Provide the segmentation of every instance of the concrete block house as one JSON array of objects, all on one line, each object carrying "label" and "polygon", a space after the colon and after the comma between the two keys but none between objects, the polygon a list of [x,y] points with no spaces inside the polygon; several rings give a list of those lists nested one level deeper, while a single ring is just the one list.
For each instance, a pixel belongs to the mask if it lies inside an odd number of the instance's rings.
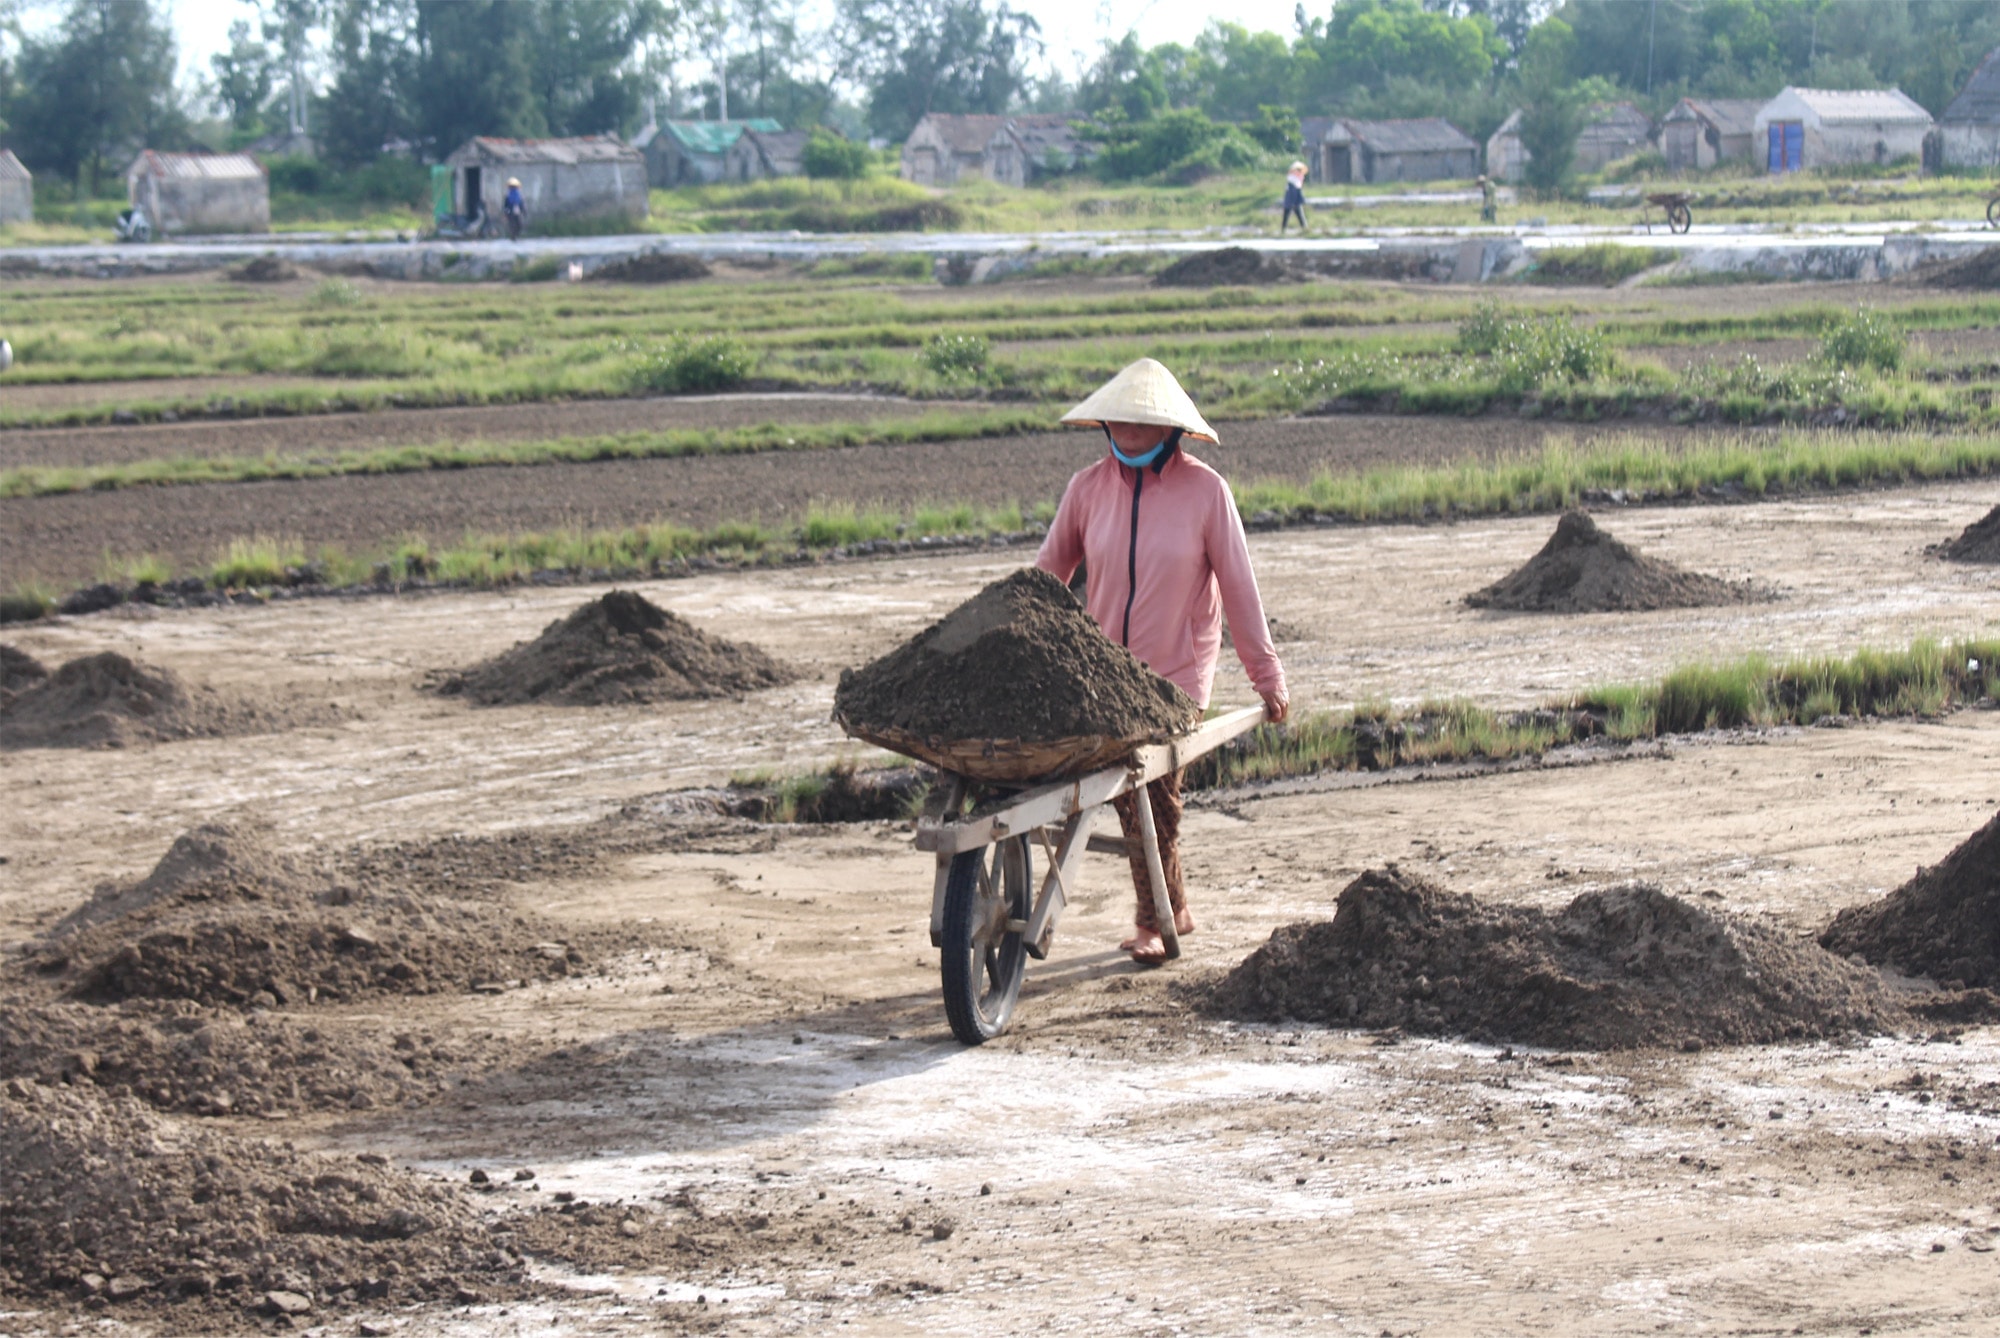
[{"label": "concrete block house", "polygon": [[530,222],[564,219],[644,219],[649,213],[647,167],[638,150],[613,135],[555,139],[513,139],[476,136],[457,148],[444,162],[452,171],[453,212],[471,215],[477,202],[491,219],[500,219],[509,177],[520,179]]}]

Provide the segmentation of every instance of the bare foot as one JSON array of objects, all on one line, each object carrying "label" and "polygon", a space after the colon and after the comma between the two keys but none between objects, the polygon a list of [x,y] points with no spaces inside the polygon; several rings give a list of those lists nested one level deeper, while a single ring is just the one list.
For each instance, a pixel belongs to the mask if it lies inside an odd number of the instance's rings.
[{"label": "bare foot", "polygon": [[1151,966],[1164,965],[1168,959],[1165,943],[1157,932],[1143,931],[1120,945],[1136,964]]},{"label": "bare foot", "polygon": [[[1160,936],[1157,931],[1143,928],[1135,923],[1132,935],[1119,943],[1119,950],[1131,953],[1138,946],[1149,940],[1160,941]],[[1190,911],[1184,907],[1175,913],[1175,927],[1177,936],[1193,933],[1197,927]]]}]

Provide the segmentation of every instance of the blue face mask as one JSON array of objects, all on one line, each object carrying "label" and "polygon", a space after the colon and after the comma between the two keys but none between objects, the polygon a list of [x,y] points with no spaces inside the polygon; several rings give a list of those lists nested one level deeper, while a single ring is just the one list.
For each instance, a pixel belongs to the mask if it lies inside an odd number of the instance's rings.
[{"label": "blue face mask", "polygon": [[1178,442],[1182,432],[1175,428],[1156,446],[1139,455],[1128,455],[1120,449],[1107,427],[1105,433],[1113,456],[1122,464],[1129,468],[1144,469],[1153,465]]}]

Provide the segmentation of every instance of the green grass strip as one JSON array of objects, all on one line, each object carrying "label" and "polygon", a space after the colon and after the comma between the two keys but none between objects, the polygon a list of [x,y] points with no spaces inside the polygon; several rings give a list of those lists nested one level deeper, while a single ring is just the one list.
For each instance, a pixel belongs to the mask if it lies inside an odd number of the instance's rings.
[{"label": "green grass strip", "polygon": [[728,430],[682,430],[531,441],[439,441],[308,456],[190,456],[89,466],[22,466],[0,472],[0,497],[25,497],[130,487],[319,478],[356,474],[388,474],[489,466],[517,466],[839,448],[870,444],[899,444],[1012,435],[1049,426],[1051,411],[1015,408],[984,412],[936,411],[905,418],[826,424],[768,424]]}]

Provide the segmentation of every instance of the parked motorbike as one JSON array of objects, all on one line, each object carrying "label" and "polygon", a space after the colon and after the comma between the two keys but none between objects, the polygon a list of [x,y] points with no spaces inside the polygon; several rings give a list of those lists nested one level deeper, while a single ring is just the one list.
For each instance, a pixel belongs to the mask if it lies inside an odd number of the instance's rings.
[{"label": "parked motorbike", "polygon": [[152,240],[153,232],[151,223],[143,209],[134,207],[121,211],[114,225],[116,238],[119,242],[146,243]]}]

